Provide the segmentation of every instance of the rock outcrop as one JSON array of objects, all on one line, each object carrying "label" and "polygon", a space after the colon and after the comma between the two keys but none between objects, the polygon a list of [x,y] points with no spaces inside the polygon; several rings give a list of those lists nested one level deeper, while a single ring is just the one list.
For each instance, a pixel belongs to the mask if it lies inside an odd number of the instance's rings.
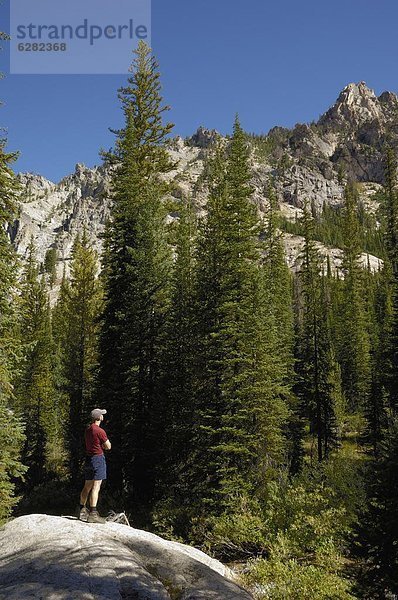
[{"label": "rock outcrop", "polygon": [[29,515],[10,521],[0,532],[0,600],[9,600],[127,600],[248,600],[253,597],[235,582],[229,569],[195,548],[178,543],[167,541],[153,534],[114,523],[102,525],[82,523],[76,519],[43,515]]},{"label": "rock outcrop", "polygon": [[[271,176],[275,184],[284,215],[294,214],[291,209],[300,210],[306,200],[320,210],[325,203],[336,206],[341,204],[345,184],[350,178],[361,182],[364,202],[375,210],[372,198],[383,182],[382,150],[386,140],[398,150],[398,97],[391,92],[383,92],[379,97],[363,82],[346,85],[335,103],[316,123],[296,125],[292,130],[275,126],[266,136],[253,136],[250,141],[253,176],[254,200],[260,212],[264,213],[268,207],[267,188]],[[111,168],[106,166],[90,169],[78,163],[74,173],[55,184],[38,175],[19,174],[22,187],[19,218],[10,228],[10,235],[19,253],[24,255],[32,237],[37,249],[37,259],[42,262],[48,249],[57,249],[59,278],[68,265],[75,236],[85,228],[96,249],[101,252],[102,242],[101,238],[110,209],[110,190]],[[200,127],[194,135],[187,139],[176,137],[168,142],[169,153],[177,167],[165,177],[170,183],[170,193],[177,202],[185,196],[194,198],[198,213],[203,215],[206,206],[207,190],[203,175],[206,157],[219,134],[215,131]],[[377,258],[370,257],[370,265],[378,264]],[[324,253],[334,256],[333,248]],[[178,214],[171,214],[170,219],[176,218]],[[289,261],[295,263],[297,255]]]},{"label": "rock outcrop", "polygon": [[74,173],[66,177],[60,183],[55,184],[40,176],[29,174],[18,174],[22,189],[18,219],[10,229],[10,236],[19,253],[24,257],[30,242],[33,238],[38,261],[43,263],[47,249],[56,248],[58,255],[58,274],[62,276],[63,267],[69,259],[75,237],[85,229],[97,250],[101,251],[102,244],[101,238],[110,209],[109,190],[111,173],[109,168],[103,167],[88,168],[81,164],[77,164]]},{"label": "rock outcrop", "polygon": [[[382,104],[375,94],[374,91],[367,87],[365,82],[362,81],[357,84],[351,83],[346,86],[339,96],[336,102],[320,119],[318,124],[337,129],[348,125],[348,128],[357,127],[376,120],[384,121],[384,113]],[[395,96],[393,93],[391,97]]]}]

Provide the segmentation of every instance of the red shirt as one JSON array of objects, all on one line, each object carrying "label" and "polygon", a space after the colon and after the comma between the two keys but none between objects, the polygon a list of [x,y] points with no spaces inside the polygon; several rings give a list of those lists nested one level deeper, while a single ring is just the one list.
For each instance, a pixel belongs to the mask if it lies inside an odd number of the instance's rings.
[{"label": "red shirt", "polygon": [[92,423],[86,430],[85,435],[85,439],[86,451],[89,456],[98,455],[103,455],[103,450],[102,445],[108,440],[107,435],[104,430],[94,423]]}]

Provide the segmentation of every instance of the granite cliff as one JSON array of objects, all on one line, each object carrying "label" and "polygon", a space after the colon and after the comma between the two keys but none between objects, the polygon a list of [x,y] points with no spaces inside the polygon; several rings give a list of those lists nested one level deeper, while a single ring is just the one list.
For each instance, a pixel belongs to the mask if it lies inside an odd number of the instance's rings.
[{"label": "granite cliff", "polygon": [[[382,153],[386,141],[398,148],[398,98],[393,92],[384,92],[378,97],[363,82],[347,85],[338,97],[334,105],[315,122],[308,124],[298,124],[292,129],[275,127],[266,134],[249,136],[253,172],[254,200],[261,213],[267,209],[267,185],[271,175],[275,182],[282,212],[287,219],[293,220],[300,214],[305,200],[309,201],[320,210],[324,204],[335,206],[341,204],[344,186],[349,178],[360,182],[361,198],[366,210],[374,213],[377,208],[376,194],[383,182]],[[57,271],[59,278],[69,261],[74,238],[85,228],[97,250],[101,252],[102,243],[101,238],[110,209],[110,188],[111,168],[106,166],[89,168],[77,163],[74,173],[55,184],[41,176],[28,173],[18,174],[22,187],[18,219],[10,227],[10,236],[19,253],[24,256],[31,238],[35,242],[38,260],[43,262],[48,249],[55,248],[58,256]],[[203,176],[204,164],[210,148],[217,136],[217,132],[201,127],[192,137],[185,139],[177,137],[169,141],[169,152],[178,165],[167,177],[171,184],[171,195],[178,201],[185,194],[195,198],[198,214],[205,211],[207,191]],[[285,234],[284,238],[288,263],[292,269],[297,268],[302,239],[297,235]],[[339,267],[341,253],[339,249],[327,248],[319,244],[321,251],[329,255],[335,268]],[[363,255],[363,261],[376,270],[380,264],[377,257]]]}]

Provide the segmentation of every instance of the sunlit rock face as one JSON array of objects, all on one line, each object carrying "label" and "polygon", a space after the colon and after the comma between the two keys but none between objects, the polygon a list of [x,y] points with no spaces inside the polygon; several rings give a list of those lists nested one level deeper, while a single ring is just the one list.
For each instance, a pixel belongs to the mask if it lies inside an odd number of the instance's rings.
[{"label": "sunlit rock face", "polygon": [[[267,189],[270,179],[274,181],[282,211],[287,218],[295,219],[307,201],[320,211],[325,203],[334,206],[341,205],[344,187],[348,180],[360,181],[361,198],[368,210],[374,213],[377,207],[376,195],[383,181],[382,152],[387,139],[389,144],[398,150],[398,98],[393,92],[384,92],[378,97],[364,82],[348,84],[339,95],[334,105],[312,124],[298,124],[292,129],[276,127],[260,139],[248,135],[253,173],[253,199],[260,213],[265,214],[268,206]],[[64,271],[68,274],[72,247],[75,238],[85,230],[101,257],[102,237],[111,207],[111,168],[106,166],[90,168],[78,163],[74,172],[55,184],[38,175],[24,173],[18,175],[21,185],[19,217],[9,228],[10,236],[20,254],[25,257],[29,243],[33,240],[39,262],[43,262],[47,251],[51,248],[57,249],[57,271],[58,285]],[[193,199],[199,216],[205,215],[208,192],[204,176],[204,169],[207,158],[219,136],[217,132],[201,126],[190,138],[177,137],[168,141],[168,150],[177,167],[165,177],[170,184],[170,197],[178,204],[185,196]],[[286,234],[285,241],[289,264],[293,269],[297,267],[301,243]],[[338,269],[341,261],[338,250],[324,248],[320,245],[321,252],[329,256],[332,266]],[[373,269],[379,268],[380,262],[374,256],[363,260]],[[169,221],[178,218],[177,210],[169,214]]]},{"label": "sunlit rock face", "polygon": [[0,531],[1,556],[0,561],[0,597],[9,600],[21,600],[25,598],[53,600],[118,600],[122,599],[153,600],[170,600],[175,597],[184,600],[249,600],[253,597],[239,585],[230,569],[204,553],[190,546],[166,540],[151,533],[116,523],[96,524],[83,523],[72,517],[55,517],[41,514],[23,516],[9,522]]}]

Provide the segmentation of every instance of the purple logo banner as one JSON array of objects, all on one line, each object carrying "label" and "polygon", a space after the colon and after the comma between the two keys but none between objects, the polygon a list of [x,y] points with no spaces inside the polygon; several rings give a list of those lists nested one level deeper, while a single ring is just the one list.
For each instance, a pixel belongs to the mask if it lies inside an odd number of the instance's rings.
[{"label": "purple logo banner", "polygon": [[10,0],[10,73],[17,74],[126,74],[131,63],[133,51],[141,40],[151,45],[151,0],[66,0]]}]

